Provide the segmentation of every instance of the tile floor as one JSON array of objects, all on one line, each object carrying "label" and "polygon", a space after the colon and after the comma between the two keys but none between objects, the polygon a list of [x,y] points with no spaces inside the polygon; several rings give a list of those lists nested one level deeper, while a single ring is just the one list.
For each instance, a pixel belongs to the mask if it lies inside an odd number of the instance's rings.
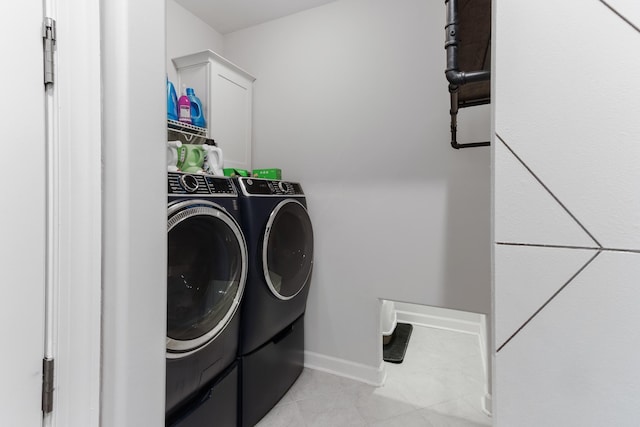
[{"label": "tile floor", "polygon": [[481,362],[478,336],[419,326],[414,326],[403,364],[386,363],[387,379],[383,387],[376,387],[352,380],[315,370],[305,369],[297,381],[279,403],[258,423],[258,427],[341,427],[364,426],[389,427],[471,427],[491,425],[491,419],[481,411],[481,399],[484,394],[484,375]]}]

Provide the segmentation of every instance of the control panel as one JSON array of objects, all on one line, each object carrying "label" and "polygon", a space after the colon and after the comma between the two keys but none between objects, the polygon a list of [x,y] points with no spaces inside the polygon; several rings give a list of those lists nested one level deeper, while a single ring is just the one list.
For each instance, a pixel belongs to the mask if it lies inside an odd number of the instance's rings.
[{"label": "control panel", "polygon": [[176,172],[168,172],[168,194],[173,195],[187,195],[210,196],[236,196],[237,192],[231,179],[224,177],[219,177],[201,174],[192,174]]},{"label": "control panel", "polygon": [[243,190],[244,194],[252,196],[304,196],[302,188],[299,183],[278,180],[274,180],[255,178],[239,178],[240,184]]}]

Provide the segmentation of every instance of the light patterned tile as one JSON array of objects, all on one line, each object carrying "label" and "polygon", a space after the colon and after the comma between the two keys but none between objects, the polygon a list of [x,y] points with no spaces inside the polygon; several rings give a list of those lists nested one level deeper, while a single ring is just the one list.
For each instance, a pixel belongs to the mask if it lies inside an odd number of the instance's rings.
[{"label": "light patterned tile", "polygon": [[480,395],[474,393],[474,394],[467,395],[462,398],[478,413],[481,414],[481,418],[487,418],[491,421],[492,417],[486,413],[483,406],[485,398],[484,393]]},{"label": "light patterned tile", "polygon": [[341,393],[346,387],[344,379],[338,376],[311,369],[304,369],[297,381],[293,384],[288,393],[293,401],[297,401]]},{"label": "light patterned tile", "polygon": [[300,409],[305,414],[318,414],[324,412],[328,412],[341,409],[355,408],[356,395],[351,395],[347,396],[341,393],[337,393],[321,396],[316,396],[312,398],[296,401],[296,403]]},{"label": "light patterned tile", "polygon": [[384,386],[367,390],[363,390],[359,393],[355,404],[362,417],[369,423],[386,419],[417,410],[416,406],[406,401],[398,386],[392,382],[387,382]]},{"label": "light patterned tile", "polygon": [[409,344],[405,358],[402,364],[386,364],[388,375],[410,376],[427,374],[433,370],[444,369],[450,369],[452,365],[468,357],[474,357],[480,360],[479,343],[477,337],[473,335],[432,328],[416,326],[412,335],[413,339]]},{"label": "light patterned tile", "polygon": [[418,410],[412,412],[393,417],[388,419],[375,422],[368,424],[372,427],[434,427],[432,423]]},{"label": "light patterned tile", "polygon": [[322,427],[359,426],[391,427],[476,426],[487,417],[481,412],[480,404],[484,391],[484,381],[477,337],[451,331],[415,326],[403,364],[387,364],[387,381],[382,387],[376,387],[346,378],[314,370],[305,369],[298,380],[259,426],[293,426],[296,422],[301,427],[318,426]]},{"label": "light patterned tile", "polygon": [[366,422],[362,417],[351,399],[346,400],[343,395],[330,395],[328,396],[321,396],[296,402],[306,426],[311,427],[337,427],[360,426],[365,426]]},{"label": "light patterned tile", "polygon": [[457,391],[457,396],[461,396],[469,394],[475,394],[482,395],[485,383],[484,379],[479,381],[468,375],[458,366],[453,366],[449,369],[437,370],[432,371],[432,376]]},{"label": "light patterned tile", "polygon": [[435,427],[466,427],[487,426],[491,426],[491,418],[477,410],[464,399],[456,399],[448,402],[441,403],[420,411],[421,414]]},{"label": "light patterned tile", "polygon": [[404,377],[399,381],[398,386],[406,401],[411,404],[421,408],[428,407],[435,404],[451,400],[460,397],[464,394],[450,379],[438,374],[441,370],[437,370],[430,374],[426,374],[418,376]]},{"label": "light patterned tile", "polygon": [[473,334],[453,332],[454,331],[444,331],[448,333],[444,339],[443,347],[444,353],[447,357],[454,360],[469,356],[480,356],[480,352],[478,336]]},{"label": "light patterned tile", "polygon": [[461,372],[467,377],[475,381],[481,383],[484,387],[485,379],[485,374],[483,365],[481,357],[475,356],[468,356],[461,359],[456,363],[460,368]]}]

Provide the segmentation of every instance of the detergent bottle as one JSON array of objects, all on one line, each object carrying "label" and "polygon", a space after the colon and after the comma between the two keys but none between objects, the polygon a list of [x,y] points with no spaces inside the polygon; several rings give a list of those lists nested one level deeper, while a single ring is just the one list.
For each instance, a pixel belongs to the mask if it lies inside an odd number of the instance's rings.
[{"label": "detergent bottle", "polygon": [[178,111],[179,121],[185,123],[191,124],[191,102],[189,98],[186,94],[186,92],[183,92],[183,95],[179,98],[178,103]]},{"label": "detergent bottle", "polygon": [[206,122],[203,111],[202,106],[200,99],[196,96],[193,88],[186,88],[186,94],[191,102],[190,109],[191,122],[195,126],[206,128]]},{"label": "detergent bottle", "polygon": [[167,75],[167,118],[171,120],[178,120],[178,101],[176,92],[173,83],[169,80]]}]

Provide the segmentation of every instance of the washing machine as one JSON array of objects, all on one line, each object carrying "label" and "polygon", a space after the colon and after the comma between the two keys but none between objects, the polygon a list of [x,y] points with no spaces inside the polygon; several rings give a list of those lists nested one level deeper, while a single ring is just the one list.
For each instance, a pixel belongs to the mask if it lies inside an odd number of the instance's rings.
[{"label": "washing machine", "polygon": [[239,194],[241,222],[247,242],[249,265],[245,295],[242,304],[240,348],[240,421],[242,426],[253,426],[277,403],[295,381],[302,371],[304,362],[304,315],[313,266],[313,254],[314,236],[304,193],[299,183],[255,178],[236,178]]},{"label": "washing machine", "polygon": [[[188,413],[203,392],[215,398],[196,412],[201,416],[210,408],[224,408],[235,421],[220,425],[234,425],[237,414],[237,373],[233,371],[238,352],[240,324],[240,303],[245,291],[248,263],[246,242],[239,223],[238,193],[232,179],[207,175],[172,172],[168,174],[168,251],[167,300],[166,375],[166,417],[168,426],[175,420],[181,420],[179,425],[189,425]],[[224,389],[224,393],[217,393],[215,388]]]}]

